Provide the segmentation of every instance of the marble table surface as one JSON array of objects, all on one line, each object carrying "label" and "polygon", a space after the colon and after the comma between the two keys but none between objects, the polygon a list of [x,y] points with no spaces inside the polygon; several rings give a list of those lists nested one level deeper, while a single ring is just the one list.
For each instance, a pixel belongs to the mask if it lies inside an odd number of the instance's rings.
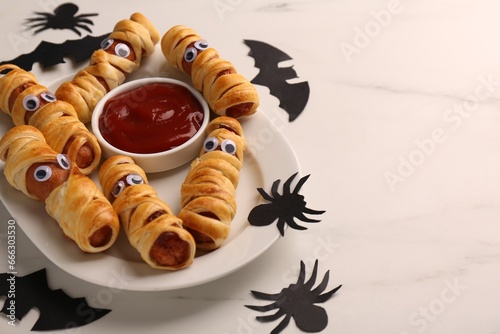
[{"label": "marble table surface", "polygon": [[[320,305],[329,317],[324,333],[440,334],[445,333],[500,333],[500,289],[498,283],[500,273],[500,38],[499,4],[494,1],[366,0],[352,1],[330,0],[247,1],[231,0],[183,1],[74,1],[81,13],[100,13],[93,19],[92,34],[108,33],[116,21],[138,11],[146,15],[162,33],[177,23],[191,26],[204,35],[250,80],[258,73],[243,39],[260,40],[278,48],[293,58],[280,66],[294,68],[298,77],[289,82],[308,81],[311,90],[307,108],[291,123],[277,100],[265,86],[257,86],[261,100],[261,110],[288,141],[300,163],[301,175],[311,175],[300,191],[310,208],[325,210],[317,224],[303,224],[308,230],[289,229],[259,257],[217,280],[190,287],[168,291],[131,291],[100,286],[75,277],[48,260],[19,227],[16,231],[17,274],[24,275],[46,267],[49,285],[75,297],[86,297],[90,305],[112,310],[109,314],[85,326],[52,333],[270,333],[280,321],[256,322],[261,313],[244,306],[267,304],[253,297],[250,290],[277,293],[298,279],[300,261],[304,261],[308,276],[318,260],[318,282],[329,270],[328,291],[342,284],[336,294]],[[44,39],[56,43],[78,37],[72,30],[50,30],[37,34],[25,29],[24,20],[35,12],[51,12],[62,2],[17,0],[4,5],[0,14],[1,36],[0,61],[31,51]],[[69,61],[56,69],[32,68],[41,81],[50,82],[87,65]],[[29,333],[40,314],[35,308],[12,328],[3,314],[0,320],[1,333]],[[7,272],[7,225],[17,215],[2,208],[0,226],[0,272]],[[282,333],[303,333],[292,320]]]}]

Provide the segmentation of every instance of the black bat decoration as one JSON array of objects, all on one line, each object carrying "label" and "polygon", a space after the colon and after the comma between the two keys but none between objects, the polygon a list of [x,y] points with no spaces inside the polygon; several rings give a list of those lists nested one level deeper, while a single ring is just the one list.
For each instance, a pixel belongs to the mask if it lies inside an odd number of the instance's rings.
[{"label": "black bat decoration", "polygon": [[283,316],[283,320],[274,328],[271,334],[278,334],[287,327],[292,317],[297,325],[301,330],[309,333],[314,332],[319,332],[325,329],[328,323],[328,316],[325,309],[314,304],[326,302],[331,297],[340,289],[342,285],[340,285],[330,291],[323,293],[328,285],[329,275],[329,271],[327,271],[319,285],[313,288],[317,278],[318,260],[316,260],[314,266],[312,274],[308,281],[305,281],[305,265],[303,261],[300,262],[300,271],[298,279],[295,284],[290,284],[287,288],[283,288],[280,293],[272,294],[255,291],[250,291],[255,298],[263,300],[273,301],[273,303],[261,306],[249,305],[244,305],[248,308],[261,312],[265,312],[278,309],[275,313],[262,316],[257,316],[256,319],[261,322],[270,322],[278,319]]},{"label": "black bat decoration", "polygon": [[38,62],[45,68],[53,66],[53,65],[65,63],[64,57],[71,57],[77,63],[89,58],[95,50],[99,49],[101,43],[109,34],[109,33],[96,37],[88,35],[81,39],[73,40],[67,40],[64,42],[59,44],[43,41],[29,54],[22,54],[14,59],[0,62],[0,64],[14,64],[22,68],[27,71],[31,71],[34,64]]},{"label": "black bat decoration", "polygon": [[251,80],[252,83],[270,88],[270,94],[278,98],[280,102],[279,106],[287,112],[289,116],[289,122],[294,121],[303,111],[309,99],[310,89],[307,81],[296,83],[288,83],[287,80],[298,78],[297,74],[292,67],[279,67],[279,63],[288,60],[292,59],[289,55],[271,45],[260,41],[252,40],[244,40],[244,42],[250,49],[248,55],[255,59],[255,67],[260,70],[256,77]]},{"label": "black bat decoration", "polygon": [[306,175],[300,179],[293,191],[291,189],[291,183],[298,173],[294,173],[290,178],[286,180],[283,186],[283,194],[278,193],[278,187],[281,180],[279,179],[273,182],[271,189],[271,195],[267,193],[261,188],[256,189],[269,203],[260,204],[252,209],[249,214],[248,220],[251,225],[258,226],[264,226],[272,224],[277,219],[277,227],[283,237],[284,235],[285,223],[292,228],[299,230],[304,230],[308,228],[299,225],[295,222],[294,217],[304,222],[311,223],[316,223],[321,221],[305,217],[304,213],[318,215],[323,214],[325,210],[314,210],[306,207],[306,202],[303,195],[299,195],[299,191],[310,175]]},{"label": "black bat decoration", "polygon": [[0,273],[0,295],[7,297],[1,312],[5,314],[12,321],[16,321],[10,317],[15,316],[15,319],[20,320],[33,308],[37,308],[40,314],[39,318],[32,328],[32,331],[38,331],[59,330],[73,328],[85,325],[95,321],[108,314],[111,310],[93,308],[88,305],[85,298],[72,298],[60,289],[52,290],[48,285],[46,274],[46,270],[44,269],[21,277],[8,273]]}]

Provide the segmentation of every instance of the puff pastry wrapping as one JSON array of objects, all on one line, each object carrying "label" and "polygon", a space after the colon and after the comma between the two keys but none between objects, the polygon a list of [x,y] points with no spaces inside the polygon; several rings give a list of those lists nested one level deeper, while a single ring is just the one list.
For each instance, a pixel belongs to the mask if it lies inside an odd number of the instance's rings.
[{"label": "puff pastry wrapping", "polygon": [[[241,125],[236,119],[225,116],[219,116],[210,122],[207,128],[207,139],[216,139],[218,143],[217,149],[207,151],[204,146],[199,155],[191,164],[187,175],[181,187],[181,209],[178,215],[186,229],[191,232],[196,241],[197,248],[206,251],[211,251],[220,247],[229,235],[232,221],[237,211],[236,194],[240,171],[243,165],[244,152],[246,148],[246,143]],[[220,146],[225,140],[230,140],[235,146],[234,153],[227,153]]]},{"label": "puff pastry wrapping", "polygon": [[[104,196],[95,183],[89,178],[81,173],[76,169],[72,169],[69,177],[67,181],[53,191],[45,201],[46,209],[50,216],[56,220],[66,236],[75,242],[83,251],[91,253],[97,253],[109,248],[115,241],[118,235],[120,227],[118,218],[109,202]],[[90,243],[90,239],[93,234],[102,228],[109,229],[109,238],[104,245],[94,246]]]},{"label": "puff pastry wrapping", "polygon": [[39,85],[38,81],[35,75],[20,68],[16,65],[12,64],[4,64],[0,66],[0,72],[9,71],[0,79],[0,107],[2,111],[12,117],[14,124],[17,125],[25,124],[25,116],[26,110],[20,109],[13,113],[13,101],[12,95],[13,91],[20,88],[24,89],[32,85]]},{"label": "puff pastry wrapping", "polygon": [[[119,223],[118,218],[110,203],[91,179],[70,165],[67,178],[59,181],[59,185],[55,187],[45,199],[45,208],[48,214],[57,222],[65,236],[74,241],[82,251],[92,253],[100,252],[109,248],[115,241],[119,232]],[[59,154],[47,144],[41,132],[31,125],[20,125],[13,128],[6,133],[0,141],[0,156],[5,163],[4,173],[8,182],[14,187],[33,199],[42,200],[31,192],[27,184],[27,172],[33,164],[55,163]],[[93,240],[96,232],[104,236],[97,245]]]},{"label": "puff pastry wrapping", "polygon": [[71,103],[74,107],[80,120],[84,123],[90,122],[93,110],[101,98],[108,92],[124,82],[126,78],[126,74],[131,73],[137,69],[141,64],[143,57],[147,56],[154,52],[155,46],[159,41],[160,37],[158,32],[151,22],[141,13],[133,13],[130,18],[117,22],[108,38],[119,42],[126,43],[130,46],[133,57],[132,59],[119,55],[115,52],[108,52],[102,49],[96,50],[92,55],[88,66],[77,73],[72,80],[62,83],[55,93],[57,98]]},{"label": "puff pastry wrapping", "polygon": [[[88,175],[98,168],[102,154],[101,149],[96,138],[78,118],[77,114],[72,105],[64,101],[57,100],[53,101],[46,101],[42,98],[43,94],[50,93],[47,87],[41,85],[33,74],[24,70],[13,64],[5,64],[0,66],[0,71],[9,70],[7,74],[0,78],[0,107],[6,114],[11,115],[14,125],[32,125],[41,131],[47,143],[57,152],[66,154],[73,161],[83,174]],[[41,101],[40,106],[27,112],[25,99],[33,101]]]},{"label": "puff pastry wrapping", "polygon": [[[196,251],[195,241],[189,232],[183,228],[182,220],[174,215],[169,205],[159,198],[157,192],[148,182],[145,172],[128,156],[117,155],[106,160],[100,168],[98,178],[104,193],[111,202],[120,219],[121,223],[130,243],[140,254],[143,260],[153,268],[167,270],[176,270],[185,268],[192,264]],[[119,194],[116,190],[120,181],[124,181],[130,175],[138,176],[142,183],[124,186],[123,182],[119,187],[125,186]]]},{"label": "puff pastry wrapping", "polygon": [[226,60],[221,58],[216,49],[209,47],[205,40],[192,28],[182,25],[176,25],[168,30],[163,36],[161,42],[161,48],[164,55],[171,66],[191,76],[193,86],[203,94],[210,107],[217,115],[238,118],[251,115],[257,111],[259,104],[258,92],[251,82],[237,72],[233,64]]},{"label": "puff pastry wrapping", "polygon": [[16,189],[21,191],[26,195],[32,199],[41,200],[38,196],[29,191],[26,180],[26,176],[29,168],[36,163],[50,163],[55,161],[57,153],[49,146],[48,146],[42,133],[34,127],[25,125],[16,126],[9,130],[0,140],[0,159],[5,162],[4,169],[4,174],[9,184]]}]

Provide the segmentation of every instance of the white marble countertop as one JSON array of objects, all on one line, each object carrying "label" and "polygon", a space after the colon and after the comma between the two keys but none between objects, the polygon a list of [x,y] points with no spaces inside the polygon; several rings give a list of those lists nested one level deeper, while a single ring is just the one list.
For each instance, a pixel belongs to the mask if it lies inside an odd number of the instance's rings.
[{"label": "white marble countertop", "polygon": [[[326,210],[318,224],[307,224],[307,231],[289,230],[269,250],[239,270],[213,282],[174,291],[140,292],[106,288],[77,279],[51,263],[19,228],[16,237],[18,273],[23,275],[45,267],[51,288],[61,288],[71,296],[85,296],[91,305],[112,309],[108,315],[88,325],[67,331],[73,333],[270,333],[280,320],[264,323],[254,320],[262,313],[248,309],[244,305],[264,305],[250,294],[250,290],[276,293],[297,280],[300,261],[304,261],[309,272],[317,258],[319,279],[330,270],[328,290],[342,284],[342,288],[321,306],[329,314],[325,333],[439,334],[444,333],[500,333],[500,289],[497,284],[500,273],[500,74],[499,3],[492,1],[432,1],[428,0],[326,1],[148,1],[76,1],[82,13],[99,12],[92,27],[94,35],[107,32],[113,23],[137,10],[144,13],[162,33],[175,24],[187,24],[206,34],[248,79],[258,74],[243,39],[256,39],[270,44],[289,54],[300,81],[307,81],[312,91],[304,113],[291,123],[277,101],[265,87],[258,87],[262,103],[262,112],[272,119],[296,152],[303,174],[311,174],[301,191],[310,208]],[[44,38],[57,43],[77,36],[70,31],[59,31],[35,35],[23,31],[22,21],[34,11],[50,11],[60,2],[19,0],[4,6],[0,16],[2,31],[0,61],[32,50]],[[0,320],[0,333],[28,333],[39,315],[34,309],[13,329],[3,315]],[[52,71],[35,67],[33,71],[47,83],[80,67],[69,62]],[[11,214],[1,210],[0,235],[0,258],[6,258],[6,225]],[[301,333],[292,320],[282,333]],[[0,272],[6,272],[6,261],[0,260]]]}]

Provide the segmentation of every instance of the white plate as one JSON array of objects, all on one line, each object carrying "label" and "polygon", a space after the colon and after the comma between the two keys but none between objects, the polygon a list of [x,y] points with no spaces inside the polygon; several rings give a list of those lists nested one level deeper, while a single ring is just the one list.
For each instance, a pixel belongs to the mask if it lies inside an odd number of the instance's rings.
[{"label": "white plate", "polygon": [[[105,252],[98,254],[86,254],[80,251],[74,243],[64,238],[58,225],[46,212],[43,203],[30,199],[20,192],[10,187],[3,174],[4,163],[0,162],[1,171],[0,198],[17,223],[34,244],[54,263],[62,269],[80,279],[107,287],[129,290],[151,291],[158,290],[171,290],[198,285],[217,279],[238,269],[257,257],[270,247],[280,236],[275,224],[263,227],[251,226],[247,220],[250,210],[262,201],[256,189],[261,187],[268,191],[276,179],[287,180],[294,172],[300,172],[300,166],[293,150],[286,139],[261,111],[241,122],[248,145],[237,191],[237,200],[238,208],[229,237],[219,250],[196,257],[191,267],[173,272],[153,269],[143,262],[136,250],[131,247],[122,232],[115,244]],[[155,187],[160,197],[169,204],[175,214],[180,208],[180,188],[189,168],[189,163],[176,169],[166,172],[148,175],[151,185]],[[0,135],[4,134],[13,124],[6,115],[0,115]],[[96,180],[96,173],[91,177]]]}]

